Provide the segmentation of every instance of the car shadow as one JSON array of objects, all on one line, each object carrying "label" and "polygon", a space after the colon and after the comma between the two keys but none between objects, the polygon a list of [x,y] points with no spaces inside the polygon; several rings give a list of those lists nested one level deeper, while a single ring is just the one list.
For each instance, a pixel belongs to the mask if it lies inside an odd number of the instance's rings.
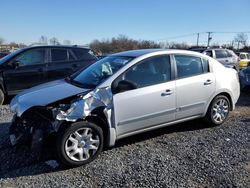
[{"label": "car shadow", "polygon": [[202,120],[200,119],[195,119],[197,120],[193,120],[182,123],[176,124],[153,130],[143,133],[135,135],[128,137],[122,139],[117,141],[115,146],[114,147],[116,148],[121,147],[125,145],[133,144],[139,142],[140,142],[153,138],[167,134],[182,132],[185,132],[199,130],[209,128],[212,126],[207,124]]},{"label": "car shadow", "polygon": [[[37,153],[32,153],[28,147],[22,146],[11,146],[8,136],[8,128],[10,123],[6,123],[0,123],[0,179],[13,178],[23,176],[30,176],[37,175],[45,173],[49,173],[57,171],[62,171],[68,168],[62,165],[55,168],[51,166],[44,163],[49,160],[56,160],[55,152],[54,141],[46,141],[39,159],[37,156]],[[208,128],[212,127],[203,122],[201,119],[199,119],[190,121],[173,125],[158,129],[128,137],[117,141],[115,146],[112,148],[120,148],[126,145],[134,144],[140,142],[160,136],[167,134],[199,130]],[[243,93],[240,98],[237,104],[238,107],[250,106],[250,94]],[[106,151],[113,149],[111,148],[105,148]],[[245,121],[250,121],[248,117]]]},{"label": "car shadow", "polygon": [[[3,135],[0,133],[1,138],[0,153],[0,178],[13,178],[23,176],[30,176],[64,170],[68,168],[60,164],[57,168],[50,167],[52,166],[46,164],[45,162],[49,160],[56,160],[54,144],[47,140],[42,150],[40,157],[37,157],[39,154],[31,152],[27,146],[11,146],[10,142],[9,142],[7,134]],[[185,123],[181,123],[176,125],[167,127],[136,135],[137,136],[132,136],[119,140],[113,148],[118,148],[129,144],[133,144],[139,142],[166,134],[170,134],[174,132],[180,132],[193,131],[199,129],[207,128],[202,121],[198,120],[193,120],[195,121],[190,121]],[[0,127],[5,129],[9,126],[9,123],[0,123]],[[112,150],[112,148],[107,148],[104,150]],[[4,131],[6,134],[6,130]]]}]

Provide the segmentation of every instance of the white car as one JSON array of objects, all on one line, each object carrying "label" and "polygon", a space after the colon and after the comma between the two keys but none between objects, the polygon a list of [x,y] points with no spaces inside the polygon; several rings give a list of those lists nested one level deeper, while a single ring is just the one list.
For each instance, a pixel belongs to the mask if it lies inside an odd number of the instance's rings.
[{"label": "white car", "polygon": [[239,58],[232,50],[220,48],[191,48],[190,50],[202,53],[211,57],[215,59],[219,62],[225,66],[230,68],[234,68],[235,70],[239,71]]},{"label": "white car", "polygon": [[111,55],[100,60],[86,69],[73,75],[69,78],[48,83],[30,89],[18,95],[12,100],[10,105],[11,109],[16,115],[10,128],[10,136],[12,144],[26,140],[32,140],[32,147],[36,148],[43,138],[52,133],[56,133],[57,140],[56,145],[59,158],[65,165],[76,166],[85,164],[96,158],[104,146],[114,146],[116,141],[125,137],[158,128],[198,118],[203,118],[212,125],[220,125],[227,119],[229,112],[234,109],[240,94],[238,74],[234,69],[227,68],[214,59],[196,52],[177,50],[147,49],[123,52]]}]

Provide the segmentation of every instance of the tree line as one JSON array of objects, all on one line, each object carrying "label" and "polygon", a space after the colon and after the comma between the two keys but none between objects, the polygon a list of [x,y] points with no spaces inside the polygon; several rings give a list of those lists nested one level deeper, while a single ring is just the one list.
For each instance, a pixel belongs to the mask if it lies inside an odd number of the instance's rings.
[{"label": "tree line", "polygon": [[114,37],[111,39],[96,40],[92,41],[89,45],[92,50],[97,54],[99,55],[104,54],[106,54],[118,52],[129,50],[141,49],[150,48],[159,48],[163,47],[159,44],[153,41],[147,40],[135,40],[127,37],[123,35],[119,35],[118,37]]},{"label": "tree line", "polygon": [[[188,49],[192,47],[207,47],[205,46],[193,46],[188,44],[184,42],[167,42],[169,41],[159,43],[149,40],[136,40],[128,37],[124,35],[119,35],[118,37],[114,37],[110,39],[105,39],[99,40],[95,39],[87,45],[98,55],[108,54],[129,50],[141,49],[154,48],[158,48],[179,49]],[[220,45],[217,43],[211,43],[213,44],[209,47],[221,47],[231,49],[243,50],[250,51],[250,46],[247,45],[248,36],[244,33],[238,33],[234,38],[230,44],[226,44]],[[49,38],[43,35],[38,39],[38,41],[32,44],[38,44],[49,45],[47,44],[55,45],[59,45],[63,44],[66,45],[70,45],[72,41],[68,40],[64,40],[61,42],[55,37]],[[8,44],[10,45],[19,48],[26,46],[26,45],[22,43],[18,44],[14,42],[12,42]],[[0,45],[4,44],[5,40],[4,39],[0,37]]]}]

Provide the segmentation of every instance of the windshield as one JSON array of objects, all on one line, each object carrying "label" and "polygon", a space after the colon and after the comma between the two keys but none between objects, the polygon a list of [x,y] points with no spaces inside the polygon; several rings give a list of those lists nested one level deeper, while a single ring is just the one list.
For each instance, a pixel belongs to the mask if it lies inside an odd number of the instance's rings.
[{"label": "windshield", "polygon": [[0,59],[0,64],[1,64],[12,58],[14,56],[18,54],[19,52],[23,50],[24,49],[21,49],[17,50],[7,55]]},{"label": "windshield", "polygon": [[81,72],[76,74],[77,75],[72,75],[70,81],[75,83],[84,87],[89,87],[93,88],[105,81],[108,78],[114,74],[120,69],[133,59],[133,57],[119,56],[108,56],[98,61],[90,66],[86,69]]}]

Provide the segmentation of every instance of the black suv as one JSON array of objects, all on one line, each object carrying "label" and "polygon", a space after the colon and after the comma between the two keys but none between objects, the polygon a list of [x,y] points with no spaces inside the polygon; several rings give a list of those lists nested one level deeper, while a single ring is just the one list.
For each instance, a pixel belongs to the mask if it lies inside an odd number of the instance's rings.
[{"label": "black suv", "polygon": [[77,71],[77,70],[85,68],[96,61],[97,59],[89,48],[82,47],[76,46],[33,46],[18,50],[0,59],[0,104],[2,104],[6,96],[10,96],[15,95],[19,92],[23,90],[42,83],[66,77]]}]

